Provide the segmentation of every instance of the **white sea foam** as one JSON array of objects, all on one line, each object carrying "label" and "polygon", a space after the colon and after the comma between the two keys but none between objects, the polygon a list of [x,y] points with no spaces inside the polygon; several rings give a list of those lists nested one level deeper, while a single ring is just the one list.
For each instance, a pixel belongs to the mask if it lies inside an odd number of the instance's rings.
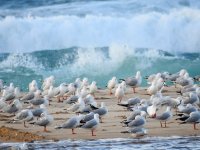
[{"label": "white sea foam", "polygon": [[32,16],[19,18],[12,16],[8,16],[0,20],[0,51],[9,52],[29,52],[37,50],[52,49],[60,49],[74,46],[83,47],[97,47],[110,46],[114,44],[123,45],[127,45],[134,48],[143,48],[162,49],[171,53],[182,52],[200,52],[200,41],[199,43],[200,35],[200,9],[182,8],[179,9],[173,9],[166,13],[156,12],[150,12],[125,16],[86,15],[85,17],[66,15],[43,17]]},{"label": "white sea foam", "polygon": [[43,69],[44,67],[36,60],[38,59],[28,54],[24,54],[12,53],[14,54],[10,54],[6,59],[1,62],[0,63],[0,68],[3,69],[5,68],[7,71],[7,68],[11,68],[10,69],[18,67],[24,67],[29,68],[35,70]]}]

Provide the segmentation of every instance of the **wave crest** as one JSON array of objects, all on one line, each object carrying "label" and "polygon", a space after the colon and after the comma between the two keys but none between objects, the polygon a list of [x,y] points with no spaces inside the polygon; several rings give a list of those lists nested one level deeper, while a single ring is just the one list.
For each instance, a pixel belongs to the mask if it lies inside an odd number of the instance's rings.
[{"label": "wave crest", "polygon": [[199,52],[200,48],[199,38],[200,40],[200,10],[187,8],[180,9],[172,9],[169,13],[153,12],[142,14],[135,14],[131,16],[112,16],[86,15],[85,17],[71,16],[34,17],[19,18],[11,16],[7,16],[6,18],[0,20],[0,38],[2,42],[0,44],[0,50],[7,52],[31,52],[36,50],[51,49],[60,49],[74,46],[81,47],[99,47],[110,46],[113,44],[127,45],[136,48],[143,48],[162,49],[174,54],[178,52]]}]

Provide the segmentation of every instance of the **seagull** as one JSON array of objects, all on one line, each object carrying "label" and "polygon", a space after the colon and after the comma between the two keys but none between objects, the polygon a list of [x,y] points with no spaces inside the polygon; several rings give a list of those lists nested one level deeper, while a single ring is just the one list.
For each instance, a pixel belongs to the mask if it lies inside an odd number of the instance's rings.
[{"label": "seagull", "polygon": [[29,92],[35,92],[39,89],[37,84],[36,80],[34,80],[30,83],[29,84]]},{"label": "seagull", "polygon": [[124,96],[124,91],[121,84],[119,84],[115,92],[115,96],[118,100],[118,104],[119,104]]},{"label": "seagull", "polygon": [[52,123],[54,119],[52,118],[54,117],[46,113],[42,113],[38,121],[32,124],[40,125],[38,126],[43,126],[44,128],[45,129],[42,131],[46,132],[50,132],[45,128]]},{"label": "seagull", "polygon": [[61,98],[63,98],[64,94],[66,94],[68,92],[68,88],[66,84],[65,83],[61,83],[59,87],[57,88],[59,88],[59,92],[54,96],[57,97],[59,103],[60,101],[61,103]]},{"label": "seagull", "polygon": [[97,103],[92,95],[88,94],[84,100],[86,105],[91,105],[95,107],[97,107]]},{"label": "seagull", "polygon": [[89,85],[88,78],[84,77],[82,81],[81,87],[85,87],[83,86],[87,87]]},{"label": "seagull", "polygon": [[3,107],[3,111],[7,113],[11,113],[10,114],[14,113],[14,114],[19,111],[22,107],[22,105],[18,99],[15,99],[12,103]]},{"label": "seagull", "polygon": [[44,96],[46,97],[42,98],[30,100],[30,103],[35,106],[42,105],[40,104],[48,105],[49,103],[48,96]]},{"label": "seagull", "polygon": [[62,128],[67,129],[72,129],[72,134],[76,134],[74,131],[75,128],[80,125],[80,122],[83,118],[85,116],[80,114],[79,116],[75,116],[71,118],[61,125],[57,127],[54,128],[58,129]]},{"label": "seagull", "polygon": [[198,111],[197,110],[197,108],[191,104],[187,104],[186,106],[182,106],[182,105],[178,107],[179,109],[180,114],[181,113],[188,114],[188,115],[192,112]]},{"label": "seagull", "polygon": [[178,84],[182,86],[182,87],[190,85],[193,85],[194,83],[194,82],[193,78],[189,77],[189,75],[190,74],[186,73],[184,75],[179,77],[179,78],[176,79],[175,84]]},{"label": "seagull", "polygon": [[99,114],[94,114],[94,119],[91,120],[87,122],[82,126],[81,127],[81,128],[90,129],[92,133],[92,136],[96,136],[94,133],[95,129],[98,127],[99,123]]},{"label": "seagull", "polygon": [[14,90],[15,98],[17,98],[17,99],[21,98],[22,94],[21,96],[20,88],[18,87],[17,86]]},{"label": "seagull", "polygon": [[166,121],[170,120],[172,117],[171,108],[168,106],[165,112],[159,116],[156,117],[156,119],[160,120],[161,129],[163,127],[162,124],[163,120],[165,123],[165,129],[166,127]]},{"label": "seagull", "polygon": [[151,104],[153,105],[147,107],[147,113],[149,116],[149,117],[153,118],[157,117],[156,116],[157,107],[155,103]]},{"label": "seagull", "polygon": [[124,93],[125,93],[127,89],[126,88],[126,83],[127,82],[123,81],[120,83],[124,91]]},{"label": "seagull", "polygon": [[192,92],[190,94],[189,92],[189,97],[184,100],[184,104],[190,104],[199,103],[199,98],[197,94]]},{"label": "seagull", "polygon": [[25,127],[27,127],[25,123],[26,122],[32,121],[33,119],[33,114],[31,110],[27,109],[24,109],[17,114],[15,119],[13,120],[23,120],[24,126]]},{"label": "seagull", "polygon": [[126,125],[131,128],[136,127],[141,127],[145,125],[146,121],[144,117],[139,115],[137,115],[134,120],[133,120]]},{"label": "seagull", "polygon": [[48,90],[47,95],[49,98],[53,98],[55,96],[54,91],[54,87],[52,86],[50,86]]},{"label": "seagull", "polygon": [[29,101],[35,98],[36,99],[42,98],[41,97],[41,92],[42,91],[38,90],[35,92],[29,92],[20,99],[22,101]]},{"label": "seagull", "polygon": [[72,96],[68,98],[68,99],[64,101],[64,103],[69,104],[76,103],[78,101],[79,97],[75,95],[72,95]]},{"label": "seagull", "polygon": [[142,81],[142,79],[140,71],[138,71],[137,70],[136,75],[135,77],[129,77],[125,79],[126,84],[131,87],[133,88],[133,92],[135,93],[135,88],[139,87],[141,85]]},{"label": "seagull", "polygon": [[75,88],[80,89],[78,88],[82,88],[81,87],[82,82],[80,78],[76,78],[75,82],[74,83]]},{"label": "seagull", "polygon": [[20,100],[23,101],[30,100],[34,98],[34,93],[33,92],[29,92],[23,96]]},{"label": "seagull", "polygon": [[85,115],[82,119],[81,122],[86,123],[86,122],[91,120],[94,119],[94,112],[90,112],[90,113]]},{"label": "seagull", "polygon": [[126,120],[122,121],[122,123],[126,124],[126,125],[135,119],[135,117],[139,115],[145,117],[146,116],[146,112],[144,111],[142,111],[137,109],[132,112],[130,114],[127,118]]},{"label": "seagull", "polygon": [[94,81],[93,81],[90,86],[89,89],[89,93],[93,95],[94,97],[95,95],[95,93],[97,90],[96,82]]},{"label": "seagull", "polygon": [[89,94],[86,86],[83,86],[83,87],[80,92],[80,95],[84,98]]},{"label": "seagull", "polygon": [[141,99],[137,97],[135,98],[130,98],[124,103],[119,103],[118,105],[126,107],[130,107],[138,104],[141,102]]},{"label": "seagull", "polygon": [[31,110],[33,115],[33,116],[38,117],[40,117],[42,113],[47,113],[47,110],[45,105],[43,104],[41,104],[39,108],[36,108]]},{"label": "seagull", "polygon": [[183,122],[180,124],[191,123],[192,123],[195,131],[196,129],[197,131],[196,124],[200,122],[200,112],[198,111],[194,111],[196,112],[191,112],[189,118],[187,119]]},{"label": "seagull", "polygon": [[75,95],[76,89],[75,84],[74,83],[70,83],[67,88],[68,89],[67,93],[66,93],[63,95],[65,99],[69,96],[71,95]]},{"label": "seagull", "polygon": [[102,117],[106,115],[108,112],[108,111],[107,107],[106,107],[104,102],[101,102],[101,107],[99,109],[93,110],[94,113],[99,115],[99,117],[102,124]]},{"label": "seagull", "polygon": [[147,130],[144,128],[138,127],[134,127],[136,128],[129,128],[128,131],[123,131],[120,133],[131,133],[131,136],[136,137],[141,137],[147,135]]},{"label": "seagull", "polygon": [[83,97],[79,97],[78,100],[78,102],[74,104],[69,108],[67,110],[74,112],[78,112],[85,108],[85,103],[82,98]]},{"label": "seagull", "polygon": [[49,89],[51,85],[52,86],[53,86],[55,81],[55,77],[54,76],[50,76],[50,77],[45,78],[43,83],[42,86],[43,91],[45,91]]},{"label": "seagull", "polygon": [[156,81],[153,81],[150,87],[148,87],[147,92],[149,95],[155,95],[158,91],[158,87],[156,85]]},{"label": "seagull", "polygon": [[116,84],[117,86],[117,79],[114,75],[114,77],[112,77],[112,79],[108,81],[107,86],[107,87],[109,90],[110,95],[112,95],[112,89],[115,88]]}]

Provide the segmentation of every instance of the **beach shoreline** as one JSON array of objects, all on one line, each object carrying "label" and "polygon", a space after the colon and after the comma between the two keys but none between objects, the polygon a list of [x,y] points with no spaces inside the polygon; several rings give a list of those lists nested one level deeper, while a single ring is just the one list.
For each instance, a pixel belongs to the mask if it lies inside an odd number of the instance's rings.
[{"label": "beach shoreline", "polygon": [[[0,140],[4,142],[29,142],[34,140],[38,141],[43,140],[54,140],[54,141],[71,139],[76,140],[86,140],[99,139],[122,138],[135,138],[129,133],[120,133],[124,131],[128,131],[126,127],[122,127],[121,121],[125,120],[130,113],[127,109],[121,106],[117,105],[117,100],[114,95],[109,95],[108,89],[102,89],[97,92],[95,96],[96,100],[99,106],[101,102],[105,102],[108,109],[108,113],[103,119],[103,123],[101,123],[95,132],[96,136],[91,136],[91,131],[89,130],[79,128],[75,129],[76,134],[71,134],[71,129],[55,129],[55,127],[63,123],[68,119],[77,114],[70,112],[66,111],[70,105],[59,103],[54,99],[52,100],[51,105],[47,108],[49,113],[53,115],[54,119],[53,123],[46,128],[51,132],[43,132],[43,127],[35,125],[27,124],[30,127],[24,128],[22,122],[18,121],[14,123],[7,123],[14,118],[9,114],[0,113]],[[192,124],[179,124],[180,121],[175,120],[178,116],[174,116],[167,124],[167,128],[161,128],[159,121],[152,118],[147,117],[147,121],[144,127],[149,131],[147,137],[156,137],[187,136],[200,136],[200,125],[198,123],[197,126],[198,130],[194,130]],[[122,102],[132,97],[138,97],[148,99],[151,97],[146,93],[146,88],[137,88],[135,95],[130,87],[128,89],[125,96],[122,101]],[[172,86],[170,87],[165,87],[163,91],[163,95],[167,95],[175,98],[181,94],[176,92],[181,90]],[[175,115],[175,112],[172,113]]]}]

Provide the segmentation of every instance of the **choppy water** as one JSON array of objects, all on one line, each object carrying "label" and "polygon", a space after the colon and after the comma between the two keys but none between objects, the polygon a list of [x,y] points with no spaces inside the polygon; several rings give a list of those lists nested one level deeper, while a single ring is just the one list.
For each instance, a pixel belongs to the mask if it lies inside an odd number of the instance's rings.
[{"label": "choppy water", "polygon": [[65,149],[71,149],[75,150],[84,149],[96,149],[94,150],[103,149],[105,150],[110,149],[128,149],[126,150],[132,149],[151,150],[149,149],[164,150],[169,150],[167,149],[174,150],[196,150],[200,149],[200,147],[199,143],[200,137],[164,137],[152,137],[150,138],[136,139],[132,139],[128,138],[128,139],[123,138],[111,139],[88,140],[67,140],[55,142],[50,141],[40,142],[34,141],[36,142],[30,143],[4,143],[0,144],[0,149],[7,149],[11,148],[22,149],[36,149],[40,150],[45,149],[53,150],[60,149],[60,150]]},{"label": "choppy water", "polygon": [[[200,74],[200,53],[184,53],[174,54],[167,52],[159,50],[151,49],[133,49],[116,45],[115,46],[99,48],[80,48],[76,47],[59,50],[52,50],[40,51],[28,53],[0,53],[0,78],[7,82],[7,84],[11,82],[25,90],[27,87],[28,83],[35,79],[39,82],[44,78],[53,74],[56,78],[56,83],[59,84],[62,82],[70,82],[74,81],[78,77],[88,77],[91,81],[95,79],[100,87],[105,87],[106,83],[112,76],[116,76],[119,78],[123,78],[127,76],[133,75],[137,70],[141,71],[143,77],[147,75],[161,71],[168,71],[173,74],[183,68],[187,69],[192,77],[193,76]],[[143,84],[144,86],[146,82],[144,79]]]},{"label": "choppy water", "polygon": [[200,7],[200,1],[192,0],[178,0],[174,1],[162,0],[106,0],[43,0],[39,1],[19,0],[0,1],[0,77],[7,82],[7,84],[11,82],[25,90],[29,82],[34,79],[38,81],[50,75],[56,76],[56,83],[59,84],[64,81],[69,82],[73,81],[77,77],[87,77],[91,80],[96,80],[99,86],[104,87],[107,80],[114,75],[120,78],[134,74],[137,70],[141,71],[143,76],[160,71],[168,71],[172,73],[176,72],[185,67],[192,76],[200,74]]}]

